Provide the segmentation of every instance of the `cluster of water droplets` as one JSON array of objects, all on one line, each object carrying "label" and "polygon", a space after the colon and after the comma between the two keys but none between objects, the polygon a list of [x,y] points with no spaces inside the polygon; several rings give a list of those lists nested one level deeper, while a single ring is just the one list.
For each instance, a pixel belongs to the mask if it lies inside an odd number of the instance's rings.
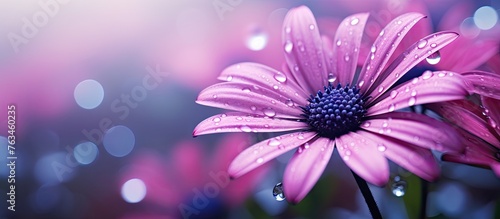
[{"label": "cluster of water droplets", "polygon": [[393,182],[391,186],[391,190],[394,196],[399,197],[403,197],[405,194],[408,186],[406,181],[402,179],[401,178],[400,176],[396,176],[393,178]]},{"label": "cluster of water droplets", "polygon": [[[427,44],[431,49],[427,52],[430,54],[426,59],[427,62],[432,65],[435,65],[439,63],[441,59],[440,51],[432,52],[432,49],[433,49],[437,47],[437,43],[430,43],[429,45],[428,44],[428,40],[424,39],[421,39],[417,44],[417,49],[423,49],[427,46]],[[415,55],[415,59],[417,59],[419,55]]]},{"label": "cluster of water droplets", "polygon": [[273,189],[273,194],[274,198],[278,201],[284,201],[286,198],[284,193],[283,186],[281,182],[280,182],[276,184]]}]

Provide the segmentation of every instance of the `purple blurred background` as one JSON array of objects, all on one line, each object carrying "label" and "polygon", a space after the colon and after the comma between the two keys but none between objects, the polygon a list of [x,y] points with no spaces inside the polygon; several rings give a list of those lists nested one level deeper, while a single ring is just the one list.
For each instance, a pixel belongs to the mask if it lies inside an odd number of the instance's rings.
[{"label": "purple blurred background", "polygon": [[[367,34],[378,32],[376,23],[383,24],[405,11],[416,10],[430,15],[426,21],[434,31],[452,29],[469,40],[500,39],[500,26],[498,22],[500,2],[495,0],[378,0],[267,1],[263,0],[174,0],[120,1],[42,0],[21,2],[2,0],[0,6],[0,160],[3,165],[10,162],[7,147],[7,105],[16,106],[15,184],[7,183],[11,172],[7,165],[0,169],[0,196],[9,201],[10,185],[15,185],[15,213],[8,209],[10,202],[0,201],[0,214],[5,218],[183,218],[312,218],[369,218],[369,214],[349,171],[335,155],[320,181],[303,202],[295,206],[276,200],[272,194],[273,186],[279,182],[290,153],[242,178],[229,183],[225,169],[238,152],[266,135],[222,134],[192,138],[192,131],[199,121],[221,111],[195,104],[197,93],[205,87],[216,82],[216,77],[225,67],[238,62],[258,62],[280,69],[283,62],[281,35],[281,23],[288,9],[304,4],[311,8],[323,34],[333,37],[337,23],[349,14],[368,11],[374,19],[373,26],[367,26]],[[442,162],[442,179],[430,185],[427,216],[433,218],[493,218],[500,215],[500,180],[489,170]],[[383,188],[371,187],[385,218],[414,218],[415,212],[411,190],[420,182],[401,168],[393,165],[391,175],[401,177],[408,183],[402,188],[395,184]]]}]

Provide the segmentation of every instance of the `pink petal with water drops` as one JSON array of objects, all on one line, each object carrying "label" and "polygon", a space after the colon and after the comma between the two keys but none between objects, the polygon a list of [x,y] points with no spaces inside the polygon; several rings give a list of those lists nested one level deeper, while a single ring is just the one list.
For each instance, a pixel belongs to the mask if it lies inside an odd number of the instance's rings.
[{"label": "pink petal with water drops", "polygon": [[497,99],[500,99],[500,75],[493,73],[481,71],[472,71],[466,72],[461,74],[472,84],[472,89],[471,91],[480,95]]},{"label": "pink petal with water drops", "polygon": [[496,131],[499,136],[500,134],[500,100],[495,99],[487,97],[481,96],[481,101],[488,117],[488,122],[491,127]]},{"label": "pink petal with water drops", "polygon": [[[290,80],[298,86],[298,84],[297,80],[288,67],[288,64],[285,62],[281,64],[283,72],[286,76],[288,81],[289,80]],[[301,88],[297,88],[297,95],[302,94],[302,98],[303,97],[307,96],[307,94],[305,94],[303,89]]]},{"label": "pink petal with water drops", "polygon": [[479,116],[471,111],[476,111],[480,108],[478,105],[468,104],[463,104],[459,106],[453,102],[445,102],[443,103],[436,103],[427,105],[427,107],[440,115],[449,122],[479,137],[493,145],[500,147],[500,142],[494,134],[490,131],[490,126],[484,118]]},{"label": "pink petal with water drops", "polygon": [[325,168],[329,162],[335,145],[334,141],[327,138],[318,138],[317,140],[307,143],[304,145],[300,146],[288,163],[283,178],[283,183],[284,193],[287,199],[293,204],[300,202],[314,186],[322,174]]},{"label": "pink petal with water drops", "polygon": [[285,58],[290,69],[301,86],[308,93],[312,94],[323,88],[323,86],[327,84],[327,72],[322,42],[315,19],[310,9],[304,6],[303,6],[290,10],[284,20],[282,37],[283,41],[283,46],[285,53]]},{"label": "pink petal with water drops", "polygon": [[309,93],[304,93],[303,89],[296,83],[294,78],[290,78],[290,73],[282,72],[261,64],[255,63],[239,63],[226,68],[217,79],[230,82],[236,82],[245,83],[250,85],[254,85],[276,91],[278,94],[286,96],[301,105],[305,104],[308,97],[309,97]]},{"label": "pink petal with water drops", "polygon": [[426,71],[423,75],[419,77],[398,86],[390,90],[379,98],[379,101],[375,102],[373,106],[369,106],[367,113],[368,116],[377,115],[397,110],[403,108],[415,105],[429,103],[462,99],[469,94],[470,87],[462,76],[456,73],[443,71],[435,72]]},{"label": "pink petal with water drops", "polygon": [[458,138],[458,134],[456,132],[450,125],[427,116],[420,114],[405,112],[393,112],[371,117],[361,125],[361,128],[365,130],[398,139],[424,148],[446,152],[448,151],[457,152],[461,152],[463,148]]},{"label": "pink petal with water drops", "polygon": [[397,47],[397,46],[408,32],[418,21],[425,17],[424,15],[417,13],[407,13],[398,17],[392,21],[382,30],[371,48],[370,52],[360,73],[357,85],[360,87],[361,93],[366,93],[372,86],[376,79],[377,79]]},{"label": "pink petal with water drops", "polygon": [[195,128],[193,132],[193,136],[197,136],[206,134],[230,132],[278,132],[296,130],[303,130],[308,128],[307,123],[270,117],[237,112],[229,112],[224,114],[219,114],[208,118],[199,123]]},{"label": "pink petal with water drops", "polygon": [[333,59],[332,72],[337,75],[337,80],[341,85],[352,84],[353,78],[355,74],[362,37],[364,32],[364,29],[369,13],[360,13],[349,16],[342,21],[337,30],[333,43],[334,43],[333,50]]},{"label": "pink petal with water drops", "polygon": [[293,101],[292,96],[286,96],[282,93],[258,86],[239,82],[222,82],[208,87],[201,91],[197,99],[196,103],[203,105],[252,114],[273,117],[301,119],[302,110],[300,108],[298,104]]},{"label": "pink petal with water drops", "polygon": [[327,74],[328,72],[327,78],[328,82],[333,83],[337,81],[337,74],[334,74],[333,67],[334,60],[333,51],[333,43],[329,37],[324,35],[321,36],[323,43],[323,48],[325,55],[325,59],[327,66]]},{"label": "pink petal with water drops", "polygon": [[440,169],[435,157],[430,150],[422,148],[412,144],[393,138],[361,130],[357,132],[377,143],[377,149],[385,154],[383,155],[400,166],[426,180],[433,181],[439,177]]},{"label": "pink petal with water drops", "polygon": [[[458,37],[458,34],[451,32],[442,32],[434,34],[425,37],[411,46],[394,60],[380,75],[376,80],[369,94],[372,98],[367,101],[367,104],[377,100],[377,98],[383,94],[405,74],[412,68],[429,56],[437,52],[442,48],[450,43]],[[436,58],[440,58],[438,55]]]},{"label": "pink petal with water drops", "polygon": [[229,175],[233,178],[237,178],[256,168],[280,155],[300,146],[309,141],[317,135],[313,132],[298,132],[296,133],[286,134],[265,140],[253,145],[246,149],[237,156],[231,163],[228,169]]},{"label": "pink petal with water drops", "polygon": [[379,150],[377,150],[377,143],[361,134],[355,132],[351,132],[336,139],[336,146],[340,156],[348,167],[358,175],[367,181],[378,186],[383,186],[388,182],[389,174],[389,168],[387,160]]},{"label": "pink petal with water drops", "polygon": [[443,161],[447,161],[467,164],[486,167],[492,163],[498,163],[497,159],[498,148],[493,147],[478,137],[469,133],[462,129],[458,129],[460,139],[461,143],[465,146],[465,152],[457,154],[455,153],[447,153],[443,154],[442,159]]}]

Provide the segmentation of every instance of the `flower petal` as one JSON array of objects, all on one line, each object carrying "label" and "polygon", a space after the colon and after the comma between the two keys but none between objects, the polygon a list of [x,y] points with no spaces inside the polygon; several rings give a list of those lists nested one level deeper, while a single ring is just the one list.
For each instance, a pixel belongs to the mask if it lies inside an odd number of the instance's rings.
[{"label": "flower petal", "polygon": [[496,131],[499,136],[500,134],[500,100],[495,99],[487,97],[481,96],[481,101],[485,110],[487,113],[489,125]]},{"label": "flower petal", "polygon": [[458,129],[459,137],[461,142],[465,147],[465,152],[460,154],[452,153],[446,153],[442,156],[442,160],[447,161],[453,162],[473,165],[480,166],[487,166],[494,163],[498,163],[496,156],[496,153],[498,153],[498,148],[493,147],[478,137],[462,129]]},{"label": "flower petal", "polygon": [[197,125],[193,132],[193,136],[197,136],[207,134],[229,132],[279,132],[303,129],[307,129],[308,127],[307,123],[290,120],[253,115],[237,112],[227,112],[229,113],[215,115],[204,120]]},{"label": "flower petal", "polygon": [[425,17],[424,15],[417,13],[407,13],[398,17],[388,24],[381,32],[375,41],[360,73],[358,81],[358,86],[360,87],[361,93],[366,93],[372,86],[372,85],[379,76],[382,71],[397,47],[397,46],[408,32],[418,21]]},{"label": "flower petal", "polygon": [[313,132],[300,132],[298,133],[287,134],[265,140],[253,145],[246,149],[237,156],[231,163],[228,169],[229,175],[233,178],[237,178],[254,169],[282,154],[287,152],[309,141],[317,135]]},{"label": "flower petal", "polygon": [[222,82],[208,87],[201,91],[196,102],[202,105],[243,112],[262,116],[301,119],[302,109],[290,98],[293,94],[286,96],[282,93],[262,87],[239,82]]},{"label": "flower petal", "polygon": [[372,117],[361,125],[362,129],[375,133],[392,137],[424,148],[446,152],[448,151],[457,152],[463,151],[463,147],[460,142],[457,133],[452,127],[445,123],[421,114],[405,112],[393,112]]},{"label": "flower petal", "polygon": [[366,102],[369,103],[375,101],[393,85],[405,74],[412,68],[420,62],[455,40],[458,36],[458,34],[451,32],[442,32],[434,34],[425,37],[411,46],[394,60],[380,75],[372,86],[368,91],[369,94],[372,98]]},{"label": "flower petal", "polygon": [[327,76],[325,59],[321,39],[315,18],[309,8],[302,6],[293,9],[289,11],[284,20],[282,37],[286,60],[290,69],[301,87],[308,93],[312,94],[323,88],[323,86],[327,84]]},{"label": "flower petal", "polygon": [[[453,102],[445,102],[443,103],[428,104],[427,107],[435,112],[452,124],[465,130],[481,138],[491,144],[496,146],[500,148],[500,142],[492,132],[489,125],[485,120],[485,119],[473,113],[473,111],[477,111],[480,107],[474,104],[459,103]],[[464,100],[460,102],[467,102]]]},{"label": "flower petal", "polygon": [[415,105],[429,103],[461,99],[469,95],[470,86],[468,85],[466,80],[459,74],[444,71],[434,72],[427,71],[421,76],[398,86],[385,93],[384,95],[378,98],[379,102],[372,102],[373,106],[369,106],[367,113],[368,116],[382,114],[388,112]]},{"label": "flower petal", "polygon": [[499,48],[497,40],[485,40],[471,39],[464,37],[460,37],[449,45],[440,50],[441,56],[446,58],[443,59],[436,65],[438,69],[444,69],[452,71],[460,72],[473,70],[485,63],[498,52]]},{"label": "flower petal", "polygon": [[377,143],[377,149],[385,154],[383,155],[400,166],[422,178],[429,181],[434,181],[439,177],[440,169],[436,159],[430,150],[422,148],[412,144],[394,138],[360,130],[359,133],[372,140]]},{"label": "flower petal", "polygon": [[333,60],[332,71],[337,77],[337,81],[343,85],[352,84],[353,78],[355,74],[361,42],[364,31],[364,29],[369,13],[358,13],[350,16],[344,19],[337,29],[334,41],[333,54]]},{"label": "flower petal", "polygon": [[494,73],[479,71],[472,71],[466,72],[461,74],[472,84],[472,89],[471,91],[480,95],[497,99],[500,99],[500,75]]},{"label": "flower petal", "polygon": [[288,163],[284,174],[283,181],[284,192],[288,201],[295,204],[301,201],[314,186],[322,174],[325,168],[329,162],[335,145],[334,141],[327,138],[319,138],[313,142],[306,143],[305,145],[300,146]]},{"label": "flower petal", "polygon": [[340,155],[347,166],[349,166],[351,170],[367,181],[378,186],[383,186],[388,182],[389,176],[389,168],[387,160],[380,151],[377,150],[377,143],[366,137],[361,133],[350,132],[336,139],[336,146]]},{"label": "flower petal", "polygon": [[226,67],[217,79],[230,82],[236,82],[245,83],[250,85],[254,85],[273,90],[282,95],[284,95],[300,105],[305,105],[309,96],[309,93],[304,93],[303,89],[296,83],[294,79],[289,76],[286,72],[281,72],[267,66],[256,63],[241,63]]}]

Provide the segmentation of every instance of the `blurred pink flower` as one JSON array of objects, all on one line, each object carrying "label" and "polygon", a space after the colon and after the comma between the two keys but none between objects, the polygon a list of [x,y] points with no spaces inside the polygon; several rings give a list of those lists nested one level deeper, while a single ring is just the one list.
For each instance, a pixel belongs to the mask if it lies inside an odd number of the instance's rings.
[{"label": "blurred pink flower", "polygon": [[137,178],[142,180],[147,188],[147,193],[144,199],[148,206],[157,206],[169,215],[176,218],[186,215],[205,215],[229,208],[233,208],[244,203],[265,171],[265,167],[260,168],[253,173],[239,179],[231,181],[227,169],[231,160],[250,143],[250,137],[239,134],[233,134],[223,138],[213,154],[207,155],[204,148],[194,140],[181,142],[175,146],[166,163],[165,158],[153,153],[144,153],[136,157],[129,168],[122,174],[121,184],[130,179]]},{"label": "blurred pink flower", "polygon": [[388,65],[389,59],[404,36],[424,16],[418,13],[407,13],[392,21],[379,34],[358,76],[355,75],[360,44],[368,14],[362,13],[346,17],[337,30],[332,47],[324,46],[312,12],[303,5],[288,12],[283,25],[283,47],[287,64],[283,72],[255,63],[240,63],[224,69],[219,79],[227,81],[205,88],[196,99],[199,104],[237,111],[211,117],[201,122],[193,132],[193,136],[222,132],[269,132],[298,131],[266,140],[249,147],[235,158],[229,168],[229,174],[235,178],[239,177],[274,158],[293,149],[297,149],[286,168],[283,179],[283,186],[286,197],[292,204],[301,201],[312,188],[321,175],[329,160],[335,147],[344,161],[352,170],[370,183],[381,186],[387,183],[389,175],[387,158],[425,179],[434,180],[439,174],[438,165],[430,150],[459,152],[463,149],[457,140],[455,131],[444,123],[419,114],[393,111],[418,104],[461,99],[469,94],[467,84],[461,75],[450,72],[428,72],[420,77],[392,89],[388,89],[410,69],[431,54],[444,47],[456,38],[457,34],[450,32],[437,33],[424,38],[426,44],[416,43]]},{"label": "blurred pink flower", "polygon": [[454,125],[455,129],[460,133],[460,142],[465,145],[465,150],[463,154],[445,153],[442,157],[443,160],[453,162],[473,165],[482,167],[491,168],[498,177],[500,177],[500,134],[497,123],[500,116],[500,101],[498,100],[483,102],[484,106],[490,113],[492,121],[485,116],[484,109],[476,104],[466,100],[461,100],[457,101],[452,101],[444,103],[428,104],[429,108],[443,117],[448,122]]}]

